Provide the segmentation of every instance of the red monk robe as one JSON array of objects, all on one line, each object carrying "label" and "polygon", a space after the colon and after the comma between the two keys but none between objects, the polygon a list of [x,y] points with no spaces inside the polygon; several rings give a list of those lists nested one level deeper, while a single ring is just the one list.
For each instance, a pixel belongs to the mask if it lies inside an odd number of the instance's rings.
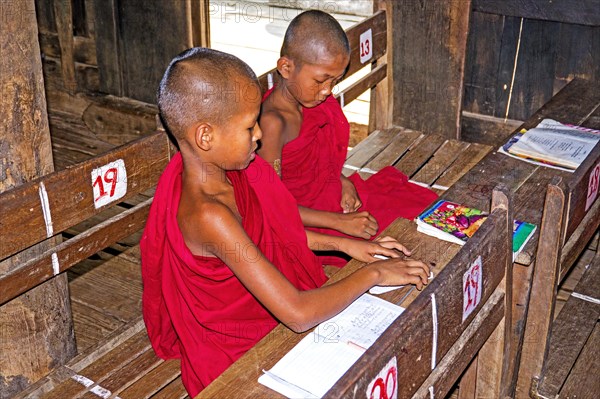
[{"label": "red monk robe", "polygon": [[[333,96],[329,96],[326,101],[314,108],[303,108],[303,121],[298,137],[283,146],[281,160],[281,178],[288,189],[296,199],[298,204],[312,209],[335,212],[343,212],[341,205],[342,186],[340,178],[346,157],[349,140],[349,124],[338,102]],[[364,181],[357,173],[352,174],[349,178],[355,186],[363,206],[358,210],[371,212],[379,224],[378,234],[397,218],[401,217],[412,220],[438,197],[434,192],[426,188],[409,182],[406,175],[391,166],[383,169]],[[346,258],[327,256],[322,258],[322,263],[342,266],[347,262]],[[327,229],[312,229],[326,234],[346,236],[342,233]],[[264,96],[263,102],[272,91]]]},{"label": "red monk robe", "polygon": [[[277,325],[277,321],[246,289],[220,259],[193,255],[186,245],[176,219],[181,193],[182,156],[178,153],[170,162],[160,179],[141,242],[143,293],[143,314],[150,340],[157,355],[162,358],[181,358],[182,381],[192,398]],[[226,173],[234,187],[236,205],[243,219],[243,228],[268,259],[299,289],[307,290],[321,286],[326,280],[321,265],[307,245],[307,239],[298,212],[296,202],[277,177],[271,166],[258,157],[246,170]],[[230,243],[229,249],[249,258],[258,255],[251,249],[237,248],[235,243]]]}]

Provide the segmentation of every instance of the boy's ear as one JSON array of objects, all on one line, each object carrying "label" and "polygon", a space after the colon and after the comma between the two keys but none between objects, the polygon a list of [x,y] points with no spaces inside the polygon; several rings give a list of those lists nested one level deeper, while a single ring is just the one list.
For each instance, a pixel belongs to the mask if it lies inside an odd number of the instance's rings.
[{"label": "boy's ear", "polygon": [[197,147],[205,151],[209,151],[212,146],[213,130],[209,123],[202,123],[195,127],[194,137],[195,143]]},{"label": "boy's ear", "polygon": [[277,64],[277,69],[278,71],[284,79],[288,79],[294,68],[294,61],[289,58],[285,56],[283,56],[278,59]]}]

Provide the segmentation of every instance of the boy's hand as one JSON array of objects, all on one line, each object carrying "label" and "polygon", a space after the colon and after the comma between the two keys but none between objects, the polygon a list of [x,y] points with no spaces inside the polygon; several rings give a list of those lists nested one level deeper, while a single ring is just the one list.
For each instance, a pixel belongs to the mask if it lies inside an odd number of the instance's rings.
[{"label": "boy's hand", "polygon": [[354,185],[349,179],[342,175],[341,179],[342,185],[341,206],[344,213],[348,213],[357,211],[362,205],[362,203],[359,198]]},{"label": "boy's hand", "polygon": [[398,258],[401,254],[410,255],[411,252],[402,245],[396,240],[390,237],[381,237],[371,242],[359,240],[348,239],[345,248],[344,252],[353,258],[366,263],[370,263],[380,260],[375,255],[384,256],[390,258]]},{"label": "boy's hand", "polygon": [[391,286],[412,284],[416,286],[418,290],[422,290],[423,286],[428,284],[430,273],[430,268],[424,263],[420,261],[411,259],[407,260],[391,259],[375,262],[367,267],[375,267],[380,274],[381,280],[377,285],[382,286]]},{"label": "boy's hand", "polygon": [[377,233],[379,227],[375,218],[364,210],[363,212],[354,212],[339,214],[339,223],[337,223],[336,230],[337,230],[348,235],[367,240]]}]

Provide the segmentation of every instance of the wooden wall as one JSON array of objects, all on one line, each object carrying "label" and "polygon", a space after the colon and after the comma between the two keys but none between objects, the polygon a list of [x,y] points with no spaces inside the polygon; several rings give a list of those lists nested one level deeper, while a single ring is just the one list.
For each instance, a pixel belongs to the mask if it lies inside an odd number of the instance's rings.
[{"label": "wooden wall", "polygon": [[44,59],[44,72],[53,89],[65,90],[71,93],[79,92],[104,93],[154,103],[156,87],[169,61],[180,52],[192,46],[208,46],[210,42],[208,11],[208,0],[180,0],[174,1],[152,0],[35,0],[42,54]]},{"label": "wooden wall", "polygon": [[600,81],[600,26],[594,26],[494,14],[473,10],[471,17],[471,26],[468,40],[465,76],[465,92],[463,110],[470,112],[510,119],[525,120],[537,110],[574,77],[581,77],[592,80]]}]

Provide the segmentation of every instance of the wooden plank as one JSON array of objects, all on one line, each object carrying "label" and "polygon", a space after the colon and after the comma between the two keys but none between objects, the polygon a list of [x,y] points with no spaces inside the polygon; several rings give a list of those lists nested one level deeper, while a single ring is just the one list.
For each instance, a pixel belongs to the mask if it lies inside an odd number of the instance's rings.
[{"label": "wooden plank", "polygon": [[502,245],[504,239],[505,246],[510,249],[509,254],[495,261],[502,262],[504,276],[497,289],[504,293],[504,317],[493,332],[491,337],[485,342],[477,357],[477,378],[476,397],[491,395],[495,397],[504,398],[512,396],[517,377],[518,365],[512,355],[520,337],[514,330],[512,316],[513,302],[512,232],[513,223],[512,196],[506,186],[500,185],[492,192],[492,202],[491,206],[493,210],[504,209],[506,216],[504,230],[510,232],[503,239],[499,238],[497,245]]},{"label": "wooden plank", "polygon": [[600,63],[600,26],[587,26],[576,24],[568,24],[562,23],[559,28],[560,30],[556,48],[554,92],[558,92],[562,87],[570,82],[573,77],[583,78],[590,81],[600,81],[600,72],[597,67]]},{"label": "wooden plank", "polygon": [[93,2],[96,19],[95,20],[97,59],[100,79],[100,91],[121,97],[125,95],[123,84],[124,79],[122,67],[123,60],[119,48],[118,37],[119,39],[119,13],[118,0],[107,0],[102,2],[96,1]]},{"label": "wooden plank", "polygon": [[[541,378],[537,389],[540,394],[550,398],[558,394],[575,362],[580,354],[582,348],[595,327],[600,316],[600,306],[596,304],[571,296],[567,301],[554,323],[550,340],[548,354],[545,360]],[[600,291],[600,256],[596,255],[592,263],[576,287],[574,291],[584,295],[596,297]]]},{"label": "wooden plank", "polygon": [[406,175],[412,177],[446,141],[442,136],[434,134],[426,134],[422,139],[415,143],[401,159],[394,164],[395,167]]},{"label": "wooden plank", "polygon": [[112,332],[127,324],[111,315],[105,314],[102,309],[94,308],[75,300],[71,300],[71,305],[73,316],[75,336],[78,350],[81,353],[94,346],[106,338]]},{"label": "wooden plank", "polygon": [[336,98],[343,108],[344,107],[356,99],[366,91],[374,87],[387,77],[387,64],[384,63],[379,65],[364,77],[350,86],[340,93],[336,94]]},{"label": "wooden plank", "polygon": [[577,7],[573,7],[569,2],[550,2],[546,0],[473,0],[473,10],[493,14],[506,15],[525,18],[549,21],[554,21],[575,24],[596,26],[600,25],[600,3],[596,0],[582,0],[578,2]]},{"label": "wooden plank", "polygon": [[[360,35],[370,29],[372,30],[373,46],[373,57],[371,61],[376,60],[385,54],[387,50],[387,23],[385,11],[380,11],[372,16],[354,25],[345,31],[350,43],[351,53],[348,69],[343,78],[350,76],[365,66],[360,61]],[[269,87],[269,79],[275,80],[278,73],[276,68],[275,68],[258,77],[263,93],[267,91]]]},{"label": "wooden plank", "polygon": [[[501,322],[504,311],[504,294],[498,289],[485,304],[475,318],[465,330],[456,343],[441,360],[437,366],[431,373],[414,395],[414,397],[421,398],[430,397],[430,387],[433,387],[433,391],[436,397],[446,397],[463,371],[476,355],[483,345],[493,332],[495,327]],[[466,386],[466,379],[462,378],[460,385],[460,392],[469,390]],[[473,379],[472,383],[475,384]]]},{"label": "wooden plank", "polygon": [[[176,382],[181,373],[179,360],[170,360],[168,361],[164,361],[158,366],[144,375],[137,381],[124,390],[119,393],[119,397],[123,399],[144,399],[153,397],[157,392],[161,391],[175,381]],[[179,390],[185,392],[184,386],[180,383]]]},{"label": "wooden plank", "polygon": [[370,135],[352,150],[348,155],[346,159],[345,165],[348,165],[354,168],[353,171],[366,165],[370,160],[376,156],[393,140],[396,135],[401,134],[401,129],[394,128],[375,132]]},{"label": "wooden plank", "polygon": [[70,0],[54,0],[54,7],[57,31],[59,40],[62,78],[63,87],[70,93],[74,93],[77,89],[77,83],[75,79],[74,44],[73,46],[73,23],[72,6]]},{"label": "wooden plank", "polygon": [[579,225],[569,237],[561,252],[561,267],[560,282],[564,279],[579,256],[588,244],[593,236],[598,230],[598,226],[600,219],[600,201],[596,200],[594,204],[589,210]]},{"label": "wooden plank", "polygon": [[[125,389],[140,379],[145,374],[150,372],[163,362],[163,360],[157,357],[151,347],[150,349],[137,356],[131,358],[129,362],[119,369],[113,371],[110,376],[97,382],[99,386],[112,392],[118,394],[121,390]],[[84,399],[97,399],[98,395],[93,392],[86,392],[86,394],[81,397]]]},{"label": "wooden plank", "polygon": [[[588,198],[588,190],[592,173],[597,173],[597,169],[600,168],[600,144],[597,144],[592,151],[572,175],[568,181],[568,199],[569,203],[567,224],[565,237],[570,237],[585,216],[589,209],[586,208]],[[591,228],[590,238],[593,232],[600,224],[600,220],[596,219],[596,223],[591,222],[596,226]],[[600,104],[600,93],[598,99]]]},{"label": "wooden plank", "polygon": [[106,315],[127,323],[141,313],[141,305],[142,289],[141,272],[139,259],[133,262],[124,257],[116,256],[87,273],[82,277],[70,283],[70,291],[74,301],[94,309],[102,310]]},{"label": "wooden plank", "polygon": [[564,386],[560,393],[561,397],[568,398],[595,399],[600,391],[600,379],[596,378],[600,370],[600,357],[598,357],[598,349],[600,346],[600,323],[596,323],[596,326],[583,349]]},{"label": "wooden plank", "polygon": [[0,248],[0,259],[5,258],[47,237],[46,225],[40,201],[40,193],[42,182],[47,193],[49,206],[52,215],[53,233],[56,234],[99,212],[95,207],[91,176],[92,170],[120,159],[124,161],[127,172],[127,184],[129,188],[122,201],[156,184],[170,157],[168,139],[164,133],[158,132],[140,140],[66,170],[56,172],[0,195],[0,206],[7,215],[0,219],[0,229],[3,233],[2,240],[3,244]]},{"label": "wooden plank", "polygon": [[463,111],[461,123],[462,128],[461,133],[461,140],[489,145],[495,147],[499,147],[507,142],[510,137],[514,132],[523,122],[516,120],[500,118],[491,116]]},{"label": "wooden plank", "polygon": [[398,365],[398,381],[411,381],[410,385],[405,385],[398,393],[398,398],[410,398],[431,372],[432,352],[432,300],[430,294],[435,294],[439,336],[438,334],[436,357],[443,358],[463,332],[474,319],[478,312],[472,313],[462,322],[463,296],[463,275],[480,255],[482,262],[483,290],[479,307],[487,302],[500,282],[505,277],[506,261],[509,255],[507,212],[496,208],[477,233],[423,291],[390,326],[378,339],[377,344],[369,348],[364,354],[332,388],[325,397],[352,397],[354,392],[365,392],[369,383],[393,356],[397,357]]},{"label": "wooden plank", "polygon": [[414,145],[416,141],[422,138],[423,134],[420,132],[409,130],[404,130],[397,133],[390,143],[386,145],[380,153],[363,166],[374,171],[378,171],[387,166],[393,165],[396,161],[402,157],[408,149]]},{"label": "wooden plank", "polygon": [[[554,67],[555,53],[547,49],[556,48],[559,33],[558,24],[548,23],[532,20],[523,20],[517,66],[514,76],[510,106],[509,118],[520,120],[526,120],[537,110],[552,98],[554,85]],[[503,113],[500,117],[506,117]]]},{"label": "wooden plank", "polygon": [[[156,89],[171,59],[181,52],[193,46],[192,40],[189,13],[191,12],[190,1],[159,1],[131,0],[129,1],[119,1],[117,40],[122,73],[123,96],[132,98],[149,103],[156,103]],[[164,26],[169,26],[169,33],[165,35]],[[152,48],[152,57],[148,56],[148,48]]]},{"label": "wooden plank", "polygon": [[432,157],[412,178],[412,180],[431,186],[447,169],[456,159],[469,145],[468,143],[456,140],[448,140],[434,153]]},{"label": "wooden plank", "polygon": [[393,124],[429,133],[435,133],[447,138],[460,138],[460,116],[464,87],[464,67],[466,55],[466,46],[471,5],[471,0],[453,0],[442,4],[427,2],[389,2],[393,18],[392,27],[393,31],[394,75],[393,100],[394,108],[392,120]]},{"label": "wooden plank", "polygon": [[469,365],[463,374],[460,378],[459,383],[459,388],[457,396],[457,399],[473,399],[476,393],[477,373],[477,357],[474,358]]},{"label": "wooden plank", "polygon": [[[92,65],[97,65],[97,61],[95,49],[95,40],[86,37],[76,36],[73,39],[73,58],[75,63],[80,63]],[[55,58],[60,58],[61,55],[58,34],[53,32],[41,31],[40,29],[39,37],[41,50],[44,55]]]},{"label": "wooden plank", "polygon": [[451,166],[445,170],[443,174],[435,182],[435,186],[446,190],[459,180],[462,176],[475,166],[480,160],[492,150],[492,148],[488,146],[475,143],[471,143],[468,148],[459,155]]},{"label": "wooden plank", "polygon": [[152,399],[183,399],[188,398],[187,392],[186,392],[180,377],[179,377],[168,385],[163,389],[156,394],[157,395],[152,396]]},{"label": "wooden plank", "polygon": [[526,340],[523,344],[516,394],[519,397],[527,395],[529,391],[532,378],[540,375],[548,346],[554,317],[554,308],[560,271],[560,252],[562,245],[561,237],[564,226],[565,195],[559,180],[548,186],[540,230],[540,238],[536,258],[536,268],[533,279],[525,329],[525,336],[537,336],[537,340]]},{"label": "wooden plank", "polygon": [[0,281],[4,288],[0,293],[0,304],[5,302],[47,280],[55,275],[55,262],[58,262],[60,273],[80,261],[108,246],[114,241],[128,236],[143,227],[149,211],[151,200],[150,200],[122,213],[116,217],[104,222],[82,234],[48,250],[39,256],[28,261],[13,271],[0,276]]},{"label": "wooden plank", "polygon": [[[499,88],[497,84],[497,78],[499,70],[501,54],[504,17],[495,15],[476,12],[472,12],[470,23],[470,33],[467,42],[467,59],[465,67],[465,88],[461,137],[465,139],[464,133],[471,133],[470,119],[464,117],[466,112],[489,115],[495,115],[497,92]],[[475,142],[482,142],[476,138]]]},{"label": "wooden plank", "polygon": [[[119,345],[92,363],[80,370],[76,370],[76,373],[93,381],[97,382],[110,375],[132,359],[144,353],[152,350],[145,331],[141,331]],[[50,392],[43,396],[44,399],[63,399],[82,394],[88,390],[86,387],[73,379],[68,379],[62,383]]]}]

